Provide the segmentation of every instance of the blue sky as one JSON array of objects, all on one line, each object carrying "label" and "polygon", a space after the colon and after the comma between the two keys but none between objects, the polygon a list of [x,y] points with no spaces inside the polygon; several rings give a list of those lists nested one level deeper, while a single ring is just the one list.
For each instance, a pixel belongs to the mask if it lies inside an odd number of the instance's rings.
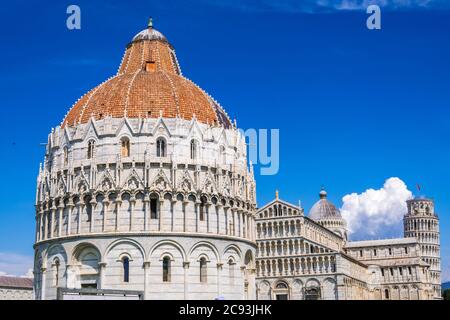
[{"label": "blue sky", "polygon": [[[164,33],[175,47],[183,72],[218,100],[242,128],[280,128],[280,172],[274,176],[257,176],[257,193],[259,206],[273,199],[276,188],[280,190],[280,198],[297,204],[300,199],[306,211],[312,206],[322,185],[326,187],[330,200],[341,208],[343,196],[353,193],[360,194],[371,188],[379,190],[388,178],[399,177],[414,194],[416,184],[422,185],[422,193],[435,199],[441,222],[443,269],[450,269],[450,192],[449,147],[450,121],[450,5],[444,1],[382,1],[382,30],[370,31],[366,28],[365,6],[374,1],[238,1],[228,0],[174,1],[32,1],[5,2],[1,7],[0,34],[2,42],[0,79],[2,103],[0,110],[3,146],[0,161],[2,172],[0,219],[0,273],[23,274],[31,263],[34,234],[34,209],[35,185],[39,162],[43,160],[44,150],[40,143],[45,142],[50,129],[58,125],[71,105],[85,92],[115,73],[126,45],[134,34],[145,28],[149,16],[153,16],[155,28]],[[70,31],[66,27],[66,7],[74,3],[81,7],[81,30]],[[380,228],[373,234],[359,232],[357,239],[402,236],[399,228],[401,221],[397,219],[392,228]]]}]

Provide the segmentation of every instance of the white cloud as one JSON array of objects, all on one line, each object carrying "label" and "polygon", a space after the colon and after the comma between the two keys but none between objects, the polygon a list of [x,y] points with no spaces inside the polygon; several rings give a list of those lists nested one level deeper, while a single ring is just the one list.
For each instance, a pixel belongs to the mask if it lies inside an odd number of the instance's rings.
[{"label": "white cloud", "polygon": [[404,215],[407,211],[406,200],[412,199],[412,193],[401,179],[393,177],[386,180],[382,188],[378,189],[369,189],[360,194],[354,193],[346,195],[342,198],[343,204],[341,210],[342,216],[346,219],[350,235],[352,239],[357,240],[362,239],[392,237],[401,237],[403,228],[402,221]]},{"label": "white cloud", "polygon": [[32,276],[33,258],[31,257],[19,254],[6,252],[0,252],[0,275],[17,276]]},{"label": "white cloud", "polygon": [[257,12],[275,11],[293,13],[306,13],[325,12],[344,11],[365,10],[370,5],[376,4],[383,8],[390,10],[415,9],[448,9],[450,6],[447,0],[249,0],[245,1],[239,0],[203,0],[204,3],[211,5],[236,9],[244,11]]}]

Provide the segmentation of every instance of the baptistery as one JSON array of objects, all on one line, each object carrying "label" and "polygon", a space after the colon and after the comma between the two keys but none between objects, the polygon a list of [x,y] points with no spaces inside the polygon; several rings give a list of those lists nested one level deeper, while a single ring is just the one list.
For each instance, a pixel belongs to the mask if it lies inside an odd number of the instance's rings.
[{"label": "baptistery", "polygon": [[37,299],[59,299],[65,291],[95,294],[136,292],[145,299],[255,299],[255,235],[256,187],[252,168],[248,166],[245,138],[218,102],[183,74],[173,47],[162,33],[153,28],[151,21],[147,28],[136,35],[127,46],[117,73],[82,96],[70,109],[61,123],[48,136],[45,158],[39,169],[36,198],[35,279],[35,295]]}]

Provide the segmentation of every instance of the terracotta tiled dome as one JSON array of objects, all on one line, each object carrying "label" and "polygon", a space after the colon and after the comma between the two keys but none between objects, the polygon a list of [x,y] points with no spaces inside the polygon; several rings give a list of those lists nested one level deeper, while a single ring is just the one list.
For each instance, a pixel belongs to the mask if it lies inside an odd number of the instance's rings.
[{"label": "terracotta tiled dome", "polygon": [[231,121],[219,104],[205,92],[191,81],[181,75],[180,68],[173,48],[164,36],[150,24],[148,28],[138,33],[127,47],[117,74],[88,92],[77,101],[68,113],[63,121],[62,126],[74,126],[81,123],[86,123],[92,117],[98,120],[106,116],[117,118],[126,117],[130,118],[147,117],[156,118],[160,116],[168,118],[178,117],[189,120],[195,116],[200,122],[221,125],[227,128],[231,127]]}]

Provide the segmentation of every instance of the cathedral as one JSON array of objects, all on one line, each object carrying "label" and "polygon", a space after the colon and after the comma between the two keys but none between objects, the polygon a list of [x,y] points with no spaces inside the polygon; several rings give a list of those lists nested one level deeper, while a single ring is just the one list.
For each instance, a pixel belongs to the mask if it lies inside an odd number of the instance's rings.
[{"label": "cathedral", "polygon": [[256,216],[256,243],[257,299],[268,300],[276,299],[325,300],[423,300],[440,299],[441,295],[439,221],[434,211],[434,204],[432,200],[418,197],[407,202],[408,211],[404,218],[404,237],[396,239],[357,241],[348,241],[346,223],[336,206],[327,200],[326,190],[320,190],[319,199],[305,216],[304,209],[279,199],[277,193],[276,199],[258,210]]},{"label": "cathedral", "polygon": [[336,207],[328,201],[325,190],[320,191],[320,199],[305,217],[303,208],[292,205],[278,198],[258,210],[256,202],[256,186],[252,166],[248,164],[245,137],[217,101],[182,73],[174,48],[164,35],[155,29],[150,19],[148,27],[134,36],[126,47],[116,74],[89,91],[74,103],[61,122],[48,136],[45,159],[38,172],[35,217],[34,299],[157,299],[180,300],[222,299],[231,300],[304,299],[308,300],[385,299],[436,299],[440,297],[439,223],[431,199],[415,199],[408,202],[408,213],[404,219],[405,239],[348,242],[346,224]]}]

